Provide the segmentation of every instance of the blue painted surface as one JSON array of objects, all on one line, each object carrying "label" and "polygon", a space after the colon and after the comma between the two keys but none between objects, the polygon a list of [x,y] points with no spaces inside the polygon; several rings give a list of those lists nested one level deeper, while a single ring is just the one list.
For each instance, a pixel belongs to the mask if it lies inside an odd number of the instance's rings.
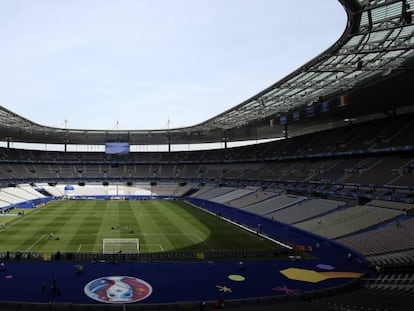
[{"label": "blue painted surface", "polygon": [[[273,290],[278,287],[285,287],[302,292],[311,291],[338,286],[347,283],[351,279],[330,279],[317,283],[313,283],[291,280],[282,275],[279,271],[288,268],[303,268],[322,272],[327,271],[317,267],[318,264],[327,262],[319,260],[293,261],[287,260],[268,260],[266,261],[244,261],[244,271],[239,270],[239,261],[201,262],[171,262],[101,263],[57,262],[20,263],[16,262],[7,263],[6,270],[0,273],[0,300],[7,301],[20,301],[90,303],[94,304],[98,302],[88,297],[84,292],[85,285],[91,281],[100,277],[122,275],[136,277],[149,283],[153,289],[152,295],[139,303],[172,303],[178,301],[189,301],[226,299],[239,299],[251,297],[286,295],[284,290]],[[343,259],[334,263],[330,261],[329,264],[335,267],[335,271],[365,271],[364,267],[357,263],[351,263]],[[59,288],[60,295],[53,298],[51,287],[53,276]],[[239,282],[230,280],[228,276],[234,274],[245,276],[245,281]],[[76,264],[84,264],[84,271],[78,275],[75,271]],[[231,288],[231,292],[222,292],[218,286]],[[41,283],[46,282],[46,292],[43,296]]]},{"label": "blue painted surface", "polygon": [[[100,303],[88,297],[84,292],[85,285],[95,279],[107,276],[129,276],[141,279],[149,283],[153,290],[151,296],[137,303],[171,303],[182,301],[216,300],[222,298],[226,300],[270,296],[283,296],[287,294],[286,289],[298,292],[307,292],[345,285],[355,279],[339,278],[329,279],[316,283],[292,280],[284,276],[279,271],[288,268],[297,268],[313,270],[319,272],[327,272],[323,267],[328,265],[334,268],[329,272],[357,272],[364,273],[368,270],[365,262],[360,255],[337,243],[284,224],[238,209],[207,201],[191,198],[191,203],[216,214],[252,228],[257,228],[258,224],[264,233],[281,241],[297,247],[305,245],[316,259],[304,260],[243,260],[243,269],[240,268],[239,260],[206,262],[127,262],[123,263],[53,262],[6,262],[6,270],[0,272],[0,300],[9,301],[56,302],[89,303],[93,304]],[[54,276],[61,293],[57,296],[53,296],[50,286]],[[228,275],[243,275],[246,280],[240,282],[229,280]],[[77,264],[84,265],[83,273],[76,274]],[[46,282],[46,290],[43,294],[42,282]],[[350,252],[353,259],[347,258]]]}]

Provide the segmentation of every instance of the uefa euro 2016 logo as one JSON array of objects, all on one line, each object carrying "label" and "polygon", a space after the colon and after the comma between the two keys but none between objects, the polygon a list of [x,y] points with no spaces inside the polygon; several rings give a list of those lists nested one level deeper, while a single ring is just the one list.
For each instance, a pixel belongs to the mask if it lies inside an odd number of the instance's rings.
[{"label": "uefa euro 2016 logo", "polygon": [[107,276],[92,281],[87,284],[84,289],[85,294],[94,300],[105,303],[131,303],[143,300],[151,295],[152,291],[151,285],[144,281],[135,277],[123,276]]}]

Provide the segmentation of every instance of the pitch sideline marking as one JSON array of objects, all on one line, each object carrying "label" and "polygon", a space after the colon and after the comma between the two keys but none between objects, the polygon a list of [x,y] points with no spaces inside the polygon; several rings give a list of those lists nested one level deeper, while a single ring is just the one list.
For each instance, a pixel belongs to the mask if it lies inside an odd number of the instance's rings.
[{"label": "pitch sideline marking", "polygon": [[[171,236],[192,236],[195,234],[155,234],[145,233],[135,232],[137,233],[133,236],[138,236],[138,237],[142,235],[145,236],[166,236],[164,237]],[[110,231],[106,232],[99,233],[99,235],[116,235],[120,233],[118,232],[108,232]],[[59,236],[73,236],[73,233],[59,233]],[[92,234],[88,233],[76,233],[77,236],[89,236]],[[1,229],[0,231],[1,233]]]},{"label": "pitch sideline marking", "polygon": [[[294,248],[277,240],[269,237],[263,234],[259,233],[258,234],[255,230],[248,228],[249,227],[237,223],[229,219],[220,216],[221,219],[236,226],[245,230],[256,234],[263,238],[271,241],[278,244],[279,245],[289,249],[290,250]],[[190,205],[209,214],[216,216],[216,214],[208,210],[198,206],[190,202],[187,201],[183,201]]]},{"label": "pitch sideline marking", "polygon": [[195,233],[193,233],[194,236],[207,246],[209,246],[207,247],[211,249],[209,250],[215,250],[211,245],[204,240],[203,240]]},{"label": "pitch sideline marking", "polygon": [[[164,247],[160,243],[156,244],[152,243],[143,243],[142,245],[146,247],[147,249],[146,253],[147,252],[149,252],[154,251],[154,250],[151,250],[155,247],[154,246],[158,249],[158,247],[161,251],[165,251]],[[141,250],[140,253],[142,253]],[[157,251],[156,249],[155,252],[156,251]]]},{"label": "pitch sideline marking", "polygon": [[44,234],[34,242],[30,247],[25,250],[25,252],[27,252],[34,246],[42,239],[47,235]]}]

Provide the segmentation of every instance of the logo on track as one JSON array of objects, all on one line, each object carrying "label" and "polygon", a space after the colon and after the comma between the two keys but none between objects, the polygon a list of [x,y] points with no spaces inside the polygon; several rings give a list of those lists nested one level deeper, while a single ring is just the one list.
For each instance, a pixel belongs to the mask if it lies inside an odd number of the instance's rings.
[{"label": "logo on track", "polygon": [[97,301],[105,303],[131,303],[143,300],[150,296],[152,292],[152,288],[151,285],[143,280],[134,277],[126,276],[108,276],[106,277],[99,278],[90,282],[84,287],[84,291],[87,296]]}]

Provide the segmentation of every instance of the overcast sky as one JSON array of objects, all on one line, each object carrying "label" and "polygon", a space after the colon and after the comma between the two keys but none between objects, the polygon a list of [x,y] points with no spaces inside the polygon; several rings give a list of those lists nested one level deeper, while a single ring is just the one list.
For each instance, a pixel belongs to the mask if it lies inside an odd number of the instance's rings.
[{"label": "overcast sky", "polygon": [[202,122],[242,102],[287,75],[331,46],[344,31],[346,24],[346,12],[336,0],[131,0],[0,0],[0,105],[5,107],[33,121],[44,125],[63,127],[66,119],[69,128],[106,129],[123,129],[151,129],[166,128],[168,119],[171,127],[189,126]]}]

